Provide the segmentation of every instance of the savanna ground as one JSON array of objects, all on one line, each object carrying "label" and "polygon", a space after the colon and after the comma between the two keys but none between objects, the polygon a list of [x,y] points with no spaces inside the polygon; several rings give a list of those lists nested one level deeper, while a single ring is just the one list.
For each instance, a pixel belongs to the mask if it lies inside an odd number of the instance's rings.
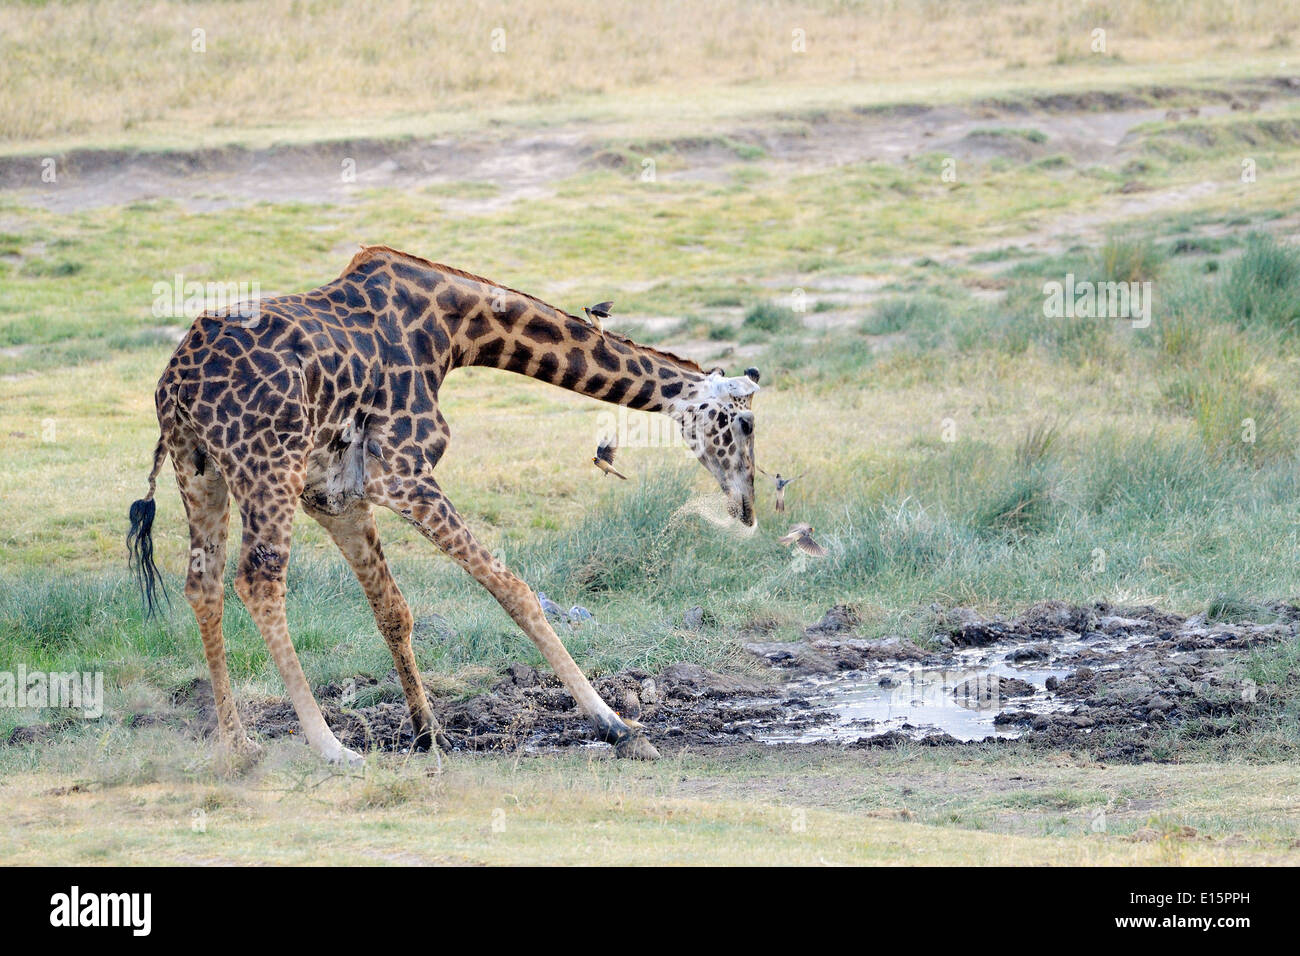
[{"label": "savanna ground", "polygon": [[[855,607],[860,638],[900,635],[928,649],[953,608],[1009,617],[1042,600],[1158,608],[1214,623],[1292,621],[1300,529],[1296,426],[1300,403],[1300,52],[1300,11],[1252,2],[805,4],[554,4],[281,3],[29,4],[0,8],[0,630],[0,671],[103,670],[107,710],[94,722],[53,711],[0,710],[0,859],[15,862],[1295,862],[1300,784],[1296,635],[1234,656],[1223,672],[1258,686],[1250,707],[1144,725],[1146,749],[1127,760],[1084,742],[873,747],[670,746],[656,765],[615,761],[599,747],[452,753],[441,761],[376,751],[361,774],[332,773],[286,733],[242,776],[219,775],[191,691],[206,672],[192,616],[176,589],[189,545],[169,468],[159,486],[158,557],[174,588],[171,610],[147,622],[122,565],[125,507],[142,492],[155,436],[152,386],[187,317],[155,313],[155,283],[257,281],[263,295],[308,289],[336,276],[359,241],[384,243],[495,278],[568,309],[612,297],[622,332],[734,372],[760,366],[758,462],[805,477],[790,488],[791,518],[812,523],[830,556],[793,570],[768,493],[759,498],[759,534],[738,539],[690,510],[709,480],[677,447],[627,447],[628,484],[603,480],[589,463],[603,405],[504,372],[458,371],[441,398],[454,435],[439,480],[481,537],[538,590],[591,609],[599,623],[563,635],[593,676],[690,663],[759,683],[777,679],[745,642],[793,642],[833,604]],[[495,685],[506,663],[541,659],[488,596],[392,515],[379,515],[387,552],[426,637],[416,648],[432,694],[451,707]],[[356,583],[319,528],[304,519],[297,528],[288,613],[298,652],[318,688],[360,677],[383,689],[391,662]],[[1043,316],[1043,284],[1065,278],[1152,282],[1152,322]],[[238,697],[263,704],[283,694],[263,643],[231,591],[225,633]]]}]

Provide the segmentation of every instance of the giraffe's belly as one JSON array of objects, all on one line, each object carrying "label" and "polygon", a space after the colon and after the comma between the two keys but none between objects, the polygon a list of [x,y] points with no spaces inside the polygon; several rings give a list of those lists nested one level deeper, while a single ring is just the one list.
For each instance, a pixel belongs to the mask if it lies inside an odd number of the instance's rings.
[{"label": "giraffe's belly", "polygon": [[344,445],[341,449],[317,448],[308,457],[305,486],[301,497],[307,508],[331,515],[341,514],[352,502],[365,498],[366,456],[364,439]]}]

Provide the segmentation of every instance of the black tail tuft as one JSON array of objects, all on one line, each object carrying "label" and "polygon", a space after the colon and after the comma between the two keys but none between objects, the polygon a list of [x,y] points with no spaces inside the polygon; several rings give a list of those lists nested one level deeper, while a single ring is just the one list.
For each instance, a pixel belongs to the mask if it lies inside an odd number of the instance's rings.
[{"label": "black tail tuft", "polygon": [[153,617],[159,606],[159,595],[170,604],[164,581],[154,561],[153,553],[152,528],[157,506],[151,497],[133,502],[129,512],[129,529],[126,538],[129,566],[139,586],[147,617]]}]

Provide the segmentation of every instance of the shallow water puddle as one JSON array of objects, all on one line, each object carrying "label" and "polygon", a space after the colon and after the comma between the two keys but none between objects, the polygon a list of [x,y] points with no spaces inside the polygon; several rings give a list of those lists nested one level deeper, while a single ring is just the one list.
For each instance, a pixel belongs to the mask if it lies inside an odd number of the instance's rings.
[{"label": "shallow water puddle", "polygon": [[1023,644],[1000,644],[961,650],[919,662],[883,662],[874,668],[798,678],[785,685],[788,692],[805,700],[807,708],[796,711],[807,719],[753,727],[754,739],[773,744],[834,741],[843,743],[896,731],[917,739],[942,732],[960,741],[981,740],[989,736],[1013,739],[1025,733],[1023,725],[994,723],[998,713],[1005,709],[1044,714],[1065,710],[1073,704],[1060,700],[1045,688],[1049,678],[1063,679],[1078,666],[1077,653],[1087,648],[1117,651],[1135,641],[1128,636],[1106,640],[1075,640],[1053,643],[1043,660],[1009,661],[1008,655]]},{"label": "shallow water puddle", "polygon": [[806,690],[805,699],[819,713],[831,719],[798,727],[769,726],[757,730],[754,737],[769,744],[831,740],[844,742],[897,730],[919,738],[940,731],[964,742],[992,736],[1015,738],[1022,732],[1020,728],[995,726],[994,719],[1010,699],[1000,693],[996,676],[1013,676],[1036,684],[1034,694],[1013,698],[1022,709],[1045,713],[1061,707],[1041,686],[1048,676],[1064,677],[1066,669],[969,668],[917,667],[881,676],[852,672],[826,679],[806,679],[790,686],[792,690]]}]

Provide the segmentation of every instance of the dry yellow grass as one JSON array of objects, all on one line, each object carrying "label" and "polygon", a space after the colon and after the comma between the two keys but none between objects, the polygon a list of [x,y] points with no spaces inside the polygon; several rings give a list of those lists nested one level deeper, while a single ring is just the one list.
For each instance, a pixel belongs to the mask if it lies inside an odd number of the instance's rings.
[{"label": "dry yellow grass", "polygon": [[[336,775],[307,758],[304,747],[281,742],[251,779],[220,780],[203,770],[202,743],[172,744],[135,781],[96,783],[96,771],[68,774],[19,772],[0,782],[0,858],[15,864],[70,865],[356,864],[395,865],[454,863],[661,865],[665,864],[1206,865],[1277,865],[1297,862],[1286,831],[1293,807],[1275,795],[1295,786],[1295,768],[1215,765],[1113,767],[1031,763],[973,773],[927,758],[881,768],[850,756],[774,754],[765,769],[753,760],[682,753],[648,766],[568,753],[540,760],[454,755],[436,775],[427,761],[373,756],[362,775]],[[148,779],[172,761],[185,761],[184,779]],[[1094,831],[1095,811],[1105,806],[1106,832]],[[107,759],[105,773],[131,772]],[[908,809],[909,799],[941,809]]]},{"label": "dry yellow grass", "polygon": [[[983,82],[1000,72],[1012,76],[1027,68],[1120,68],[1137,64],[1228,64],[1264,54],[1284,61],[1300,9],[1257,0],[1144,0],[1132,3],[1014,2],[1007,0],[866,0],[857,4],[688,0],[662,5],[623,0],[491,0],[471,5],[435,0],[383,0],[359,5],[328,0],[272,0],[262,3],[134,3],[129,0],[91,0],[80,3],[0,7],[0,142],[27,143],[60,137],[133,136],[152,130],[232,130],[329,120],[331,124],[369,123],[449,110],[478,112],[499,104],[601,103],[604,93],[648,92],[681,101],[692,92],[758,85],[793,87],[841,84]],[[1094,29],[1106,30],[1106,54],[1092,52]],[[805,52],[795,52],[796,31],[803,31]]]}]

